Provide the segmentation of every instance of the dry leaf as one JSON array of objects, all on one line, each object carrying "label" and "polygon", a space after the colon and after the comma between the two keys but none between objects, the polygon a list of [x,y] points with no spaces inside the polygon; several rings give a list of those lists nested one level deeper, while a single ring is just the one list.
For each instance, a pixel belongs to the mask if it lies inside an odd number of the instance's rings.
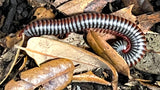
[{"label": "dry leaf", "polygon": [[63,6],[63,2],[64,3],[66,2],[70,0],[54,0],[53,4],[52,2],[48,2],[51,0],[44,0],[49,3],[51,3],[55,8],[56,6],[56,8],[62,4]]},{"label": "dry leaf", "polygon": [[141,85],[142,83],[142,85],[147,87],[151,90],[160,90],[160,87],[159,86],[146,83],[145,83],[141,81],[139,81]]},{"label": "dry leaf", "polygon": [[134,6],[132,10],[133,13],[136,14],[141,14],[149,12],[154,12],[153,6],[152,6],[148,0],[122,0],[125,6],[128,6],[134,4]]},{"label": "dry leaf", "polygon": [[58,10],[66,14],[67,15],[78,13],[80,13],[84,12],[84,10],[87,6],[87,5],[93,1],[94,0],[73,0],[69,2],[68,2],[57,8]]},{"label": "dry leaf", "polygon": [[160,87],[158,85],[152,84],[148,84],[152,82],[151,80],[138,79],[135,79],[135,80],[140,82],[141,85],[142,83],[142,85],[147,87],[152,90],[160,90]]},{"label": "dry leaf", "polygon": [[109,85],[110,87],[111,83],[101,78],[100,78],[94,74],[90,71],[82,74],[76,75],[74,75],[72,81],[75,82],[90,82],[94,83],[103,84],[108,86]]},{"label": "dry leaf", "polygon": [[8,82],[5,87],[5,90],[29,90],[33,85],[27,82],[23,81],[18,81],[12,80]]},{"label": "dry leaf", "polygon": [[71,82],[73,73],[74,67],[73,63],[69,60],[65,59],[56,59],[58,60],[53,60],[48,62],[41,65],[41,67],[36,67],[32,69],[25,71],[21,73],[21,80],[17,81],[12,80],[5,86],[5,90],[30,90],[34,89],[39,86],[42,85],[42,87],[46,90],[46,89],[51,90],[56,89],[58,90],[63,89]]},{"label": "dry leaf", "polygon": [[47,9],[43,7],[38,7],[40,8],[37,8],[34,14],[34,16],[38,17],[35,19],[53,19],[55,16],[52,11],[52,9]]},{"label": "dry leaf", "polygon": [[112,2],[115,0],[74,0],[70,1],[64,4],[57,8],[58,10],[66,14],[66,15],[77,14],[75,13],[90,12],[94,12],[92,11],[97,12],[101,12],[101,11],[108,2]]},{"label": "dry leaf", "polygon": [[102,10],[106,5],[108,2],[114,2],[116,0],[95,0],[91,2],[84,10],[84,12],[102,12]]},{"label": "dry leaf", "polygon": [[135,79],[136,81],[143,82],[151,82],[151,80],[139,79]]},{"label": "dry leaf", "polygon": [[[106,66],[107,65],[97,60],[100,58],[95,55],[87,51],[77,47],[61,42],[45,38],[37,37],[33,37],[32,39],[31,37],[27,43],[27,48],[25,49],[29,49],[32,51],[27,51],[27,54],[36,60],[37,65],[39,65],[47,60],[49,60],[55,58],[56,55],[56,59],[58,57],[63,58],[67,58],[74,61],[76,66],[77,63],[80,64],[79,66],[82,70],[78,71],[80,72],[86,70],[91,70],[98,67],[106,68],[110,69]],[[85,64],[93,65],[94,66],[89,66],[83,65],[81,66],[81,62]],[[37,53],[40,52],[39,54]],[[86,68],[83,68],[84,67]]]},{"label": "dry leaf", "polygon": [[78,63],[78,68],[76,68],[74,72],[80,72],[88,70],[90,70],[94,69],[98,67],[104,68],[112,71],[113,76],[112,77],[112,85],[115,90],[117,87],[117,82],[118,78],[117,75],[118,75],[116,71],[113,66],[101,58],[96,55],[92,53],[77,47],[61,42],[45,38],[39,37],[33,37],[32,39],[31,37],[27,43],[27,48],[20,48],[26,51],[28,55],[35,59],[38,65],[41,63],[46,61],[47,60],[55,58],[52,56],[56,56],[62,58],[66,58],[72,60],[76,66]]},{"label": "dry leaf", "polygon": [[138,25],[141,30],[143,30],[144,34],[145,33],[149,30],[150,30],[151,27],[155,24],[159,22],[160,22],[160,12],[156,12],[154,13],[149,15],[145,14],[144,14],[137,16],[137,21],[139,24]]},{"label": "dry leaf", "polygon": [[131,12],[134,5],[131,5],[125,8],[123,8],[115,12],[111,13],[111,15],[113,15],[117,16],[122,17],[133,22],[134,24],[136,20],[136,16],[133,15],[132,12]]},{"label": "dry leaf", "polygon": [[115,67],[118,72],[123,74],[127,76],[131,79],[129,66],[128,65],[123,58],[123,57],[120,56],[107,42],[96,32],[90,31],[87,35],[87,40],[89,44],[96,53],[102,57],[111,64]]}]

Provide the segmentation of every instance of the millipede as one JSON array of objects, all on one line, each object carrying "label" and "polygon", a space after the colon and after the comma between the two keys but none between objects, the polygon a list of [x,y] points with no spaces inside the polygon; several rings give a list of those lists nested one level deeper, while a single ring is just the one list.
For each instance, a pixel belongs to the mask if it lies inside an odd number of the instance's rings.
[{"label": "millipede", "polygon": [[[40,20],[32,22],[24,27],[22,30],[22,33],[27,36],[30,37],[34,36],[47,35],[51,35],[66,34],[72,32],[86,31],[90,28],[96,28],[105,29],[105,30],[100,31],[103,33],[109,33],[123,38],[125,40],[123,41],[117,41],[113,46],[114,50],[115,48],[119,54],[125,59],[129,66],[132,66],[136,64],[144,55],[146,51],[146,40],[144,35],[140,28],[135,24],[130,21],[120,17],[112,15],[97,13],[84,13],[79,15],[71,16],[66,18],[58,19],[52,19]],[[99,32],[97,29],[96,30],[96,32]],[[126,42],[126,46],[125,44]]]}]

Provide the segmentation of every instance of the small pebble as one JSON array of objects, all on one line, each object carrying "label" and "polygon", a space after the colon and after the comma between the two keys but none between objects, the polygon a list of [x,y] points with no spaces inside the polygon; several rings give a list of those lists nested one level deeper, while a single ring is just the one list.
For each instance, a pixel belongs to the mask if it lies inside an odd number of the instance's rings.
[{"label": "small pebble", "polygon": [[22,15],[24,18],[28,16],[28,11],[24,11],[23,10]]}]

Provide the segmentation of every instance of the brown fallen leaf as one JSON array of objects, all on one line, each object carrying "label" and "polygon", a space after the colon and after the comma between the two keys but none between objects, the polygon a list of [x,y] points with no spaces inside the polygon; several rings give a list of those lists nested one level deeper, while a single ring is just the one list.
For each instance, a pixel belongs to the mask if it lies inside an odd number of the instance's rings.
[{"label": "brown fallen leaf", "polygon": [[143,30],[144,34],[145,33],[149,30],[150,30],[151,27],[155,24],[159,22],[160,22],[160,11],[158,12],[154,12],[154,13],[149,15],[145,14],[144,14],[137,16],[137,21],[139,24],[138,25],[141,30]]},{"label": "brown fallen leaf", "polygon": [[151,82],[151,80],[139,79],[140,78],[134,80],[137,80],[135,81],[144,82]]},{"label": "brown fallen leaf", "polygon": [[111,83],[101,78],[100,78],[94,74],[90,71],[87,72],[82,74],[76,75],[74,75],[72,81],[75,82],[89,82],[94,83],[103,84],[109,86],[111,85]]},{"label": "brown fallen leaf", "polygon": [[5,87],[5,90],[29,90],[33,85],[27,82],[23,81],[16,81],[12,79],[12,80],[7,83]]},{"label": "brown fallen leaf", "polygon": [[94,0],[89,4],[88,4],[86,8],[85,7],[84,12],[102,12],[102,10],[106,5],[106,4],[110,2],[114,2],[116,0]]},{"label": "brown fallen leaf", "polygon": [[108,2],[112,2],[115,0],[74,0],[70,1],[58,7],[57,9],[62,12],[66,14],[66,15],[77,14],[75,13],[90,12],[94,12],[92,11],[97,12],[101,12],[101,11]]},{"label": "brown fallen leaf", "polygon": [[133,5],[131,5],[127,7],[112,13],[110,14],[117,16],[119,16],[131,21],[132,22],[138,25],[141,30],[145,33],[149,31],[150,29],[155,23],[160,22],[160,12],[154,12],[154,13],[149,15],[145,14],[140,15],[138,16],[134,16],[131,12],[131,11],[133,7]]},{"label": "brown fallen leaf", "polygon": [[[86,70],[91,70],[95,68],[100,67],[110,69],[106,66],[107,65],[103,63],[98,61],[99,57],[98,59],[97,56],[87,51],[77,47],[61,42],[45,38],[39,37],[33,37],[28,40],[26,50],[25,48],[21,48],[21,49],[25,49],[25,50],[29,56],[30,56],[35,59],[35,60],[37,64],[38,65],[39,65],[44,62],[51,59],[58,58],[58,57],[61,58],[67,58],[74,61],[76,66],[76,64],[80,64],[79,67],[81,67],[82,70],[78,69],[80,70],[79,72]],[[88,64],[90,66],[91,64],[91,67],[87,67],[86,65],[84,66],[79,63],[81,63]],[[76,63],[77,61],[78,63]],[[91,60],[93,61],[90,61]],[[83,68],[84,67],[86,68]]]},{"label": "brown fallen leaf", "polygon": [[122,1],[126,7],[127,6],[134,4],[134,6],[132,10],[133,13],[137,15],[138,15],[146,13],[151,13],[152,12],[153,14],[154,10],[153,7],[150,3],[149,0],[122,0]]},{"label": "brown fallen leaf", "polygon": [[67,15],[75,14],[76,13],[80,13],[84,11],[85,7],[88,7],[86,6],[94,0],[74,0],[69,2],[68,2],[57,8],[58,10],[66,14]]},{"label": "brown fallen leaf", "polygon": [[111,64],[115,67],[118,72],[123,74],[127,76],[131,79],[132,77],[130,75],[130,70],[128,65],[122,57],[108,44],[99,34],[99,33],[92,31],[90,31],[87,35],[87,40],[89,44],[96,53],[102,57]]},{"label": "brown fallen leaf", "polygon": [[72,60],[76,66],[77,65],[79,66],[73,71],[76,72],[80,72],[88,70],[91,70],[96,68],[99,67],[113,71],[112,72],[112,85],[114,89],[115,90],[117,87],[117,82],[118,78],[117,74],[118,75],[114,67],[106,61],[94,54],[90,52],[80,48],[61,42],[54,40],[49,39],[40,37],[33,37],[32,39],[31,37],[27,43],[27,48],[20,48],[26,51],[28,55],[35,59],[38,65],[46,61],[47,60],[53,59],[55,55],[56,56],[62,58],[66,58]]},{"label": "brown fallen leaf", "polygon": [[69,0],[54,0],[54,2],[50,0],[43,0],[46,1],[48,3],[49,3],[55,7],[57,8],[57,7],[62,5],[66,2],[71,1]]},{"label": "brown fallen leaf", "polygon": [[41,65],[41,67],[36,67],[32,69],[30,69],[21,73],[21,80],[17,81],[12,80],[5,86],[5,90],[32,90],[41,85],[46,90],[51,90],[55,89],[58,90],[63,89],[71,82],[73,73],[74,67],[73,63],[69,60],[65,59],[58,59],[56,60],[52,60],[48,62]]},{"label": "brown fallen leaf", "polygon": [[136,21],[136,16],[133,15],[132,12],[131,12],[134,5],[130,5],[130,6],[123,8],[115,12],[111,13],[111,15],[113,15],[117,16],[122,17],[133,22],[134,24]]},{"label": "brown fallen leaf", "polygon": [[139,81],[141,85],[142,83],[142,85],[147,87],[151,90],[160,90],[160,87],[156,85],[149,84],[141,81]]},{"label": "brown fallen leaf", "polygon": [[36,20],[41,19],[53,19],[55,16],[52,11],[52,9],[47,9],[43,7],[38,7],[40,8],[37,8],[34,14],[34,16],[38,17],[36,19]]},{"label": "brown fallen leaf", "polygon": [[139,79],[135,79],[135,80],[140,82],[141,85],[142,83],[142,85],[147,87],[152,90],[160,90],[160,86],[159,86],[155,83],[156,84],[151,84],[152,81],[150,80]]}]

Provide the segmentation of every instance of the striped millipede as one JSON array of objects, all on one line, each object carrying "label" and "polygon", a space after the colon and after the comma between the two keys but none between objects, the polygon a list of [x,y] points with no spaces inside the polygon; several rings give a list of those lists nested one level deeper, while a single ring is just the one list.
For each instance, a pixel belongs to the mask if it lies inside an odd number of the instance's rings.
[{"label": "striped millipede", "polygon": [[33,36],[48,35],[53,35],[64,34],[72,32],[76,32],[80,31],[87,30],[90,28],[97,28],[106,29],[101,31],[101,32],[106,33],[110,33],[121,37],[126,41],[127,45],[125,46],[123,46],[123,41],[118,42],[114,44],[113,48],[115,48],[119,53],[125,59],[129,66],[135,65],[143,56],[145,54],[146,48],[146,41],[143,33],[138,26],[130,21],[123,18],[117,16],[104,14],[96,13],[83,13],[85,14],[81,14],[65,18],[61,19],[56,19],[40,20],[33,22],[32,22],[24,27],[22,30],[25,35],[29,37]]}]

